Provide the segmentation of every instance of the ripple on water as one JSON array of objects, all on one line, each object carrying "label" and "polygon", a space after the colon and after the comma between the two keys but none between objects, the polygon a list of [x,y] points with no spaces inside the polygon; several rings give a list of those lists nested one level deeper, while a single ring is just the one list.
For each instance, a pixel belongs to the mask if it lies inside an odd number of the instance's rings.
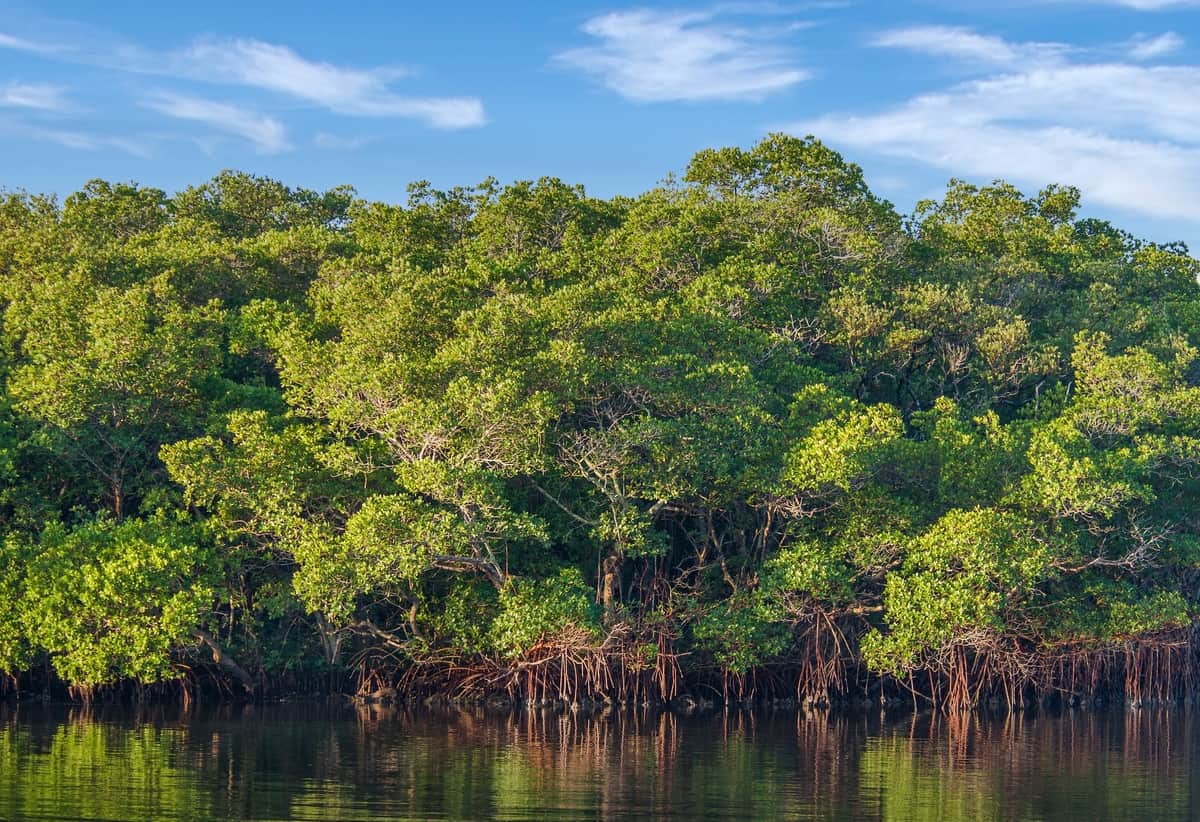
[{"label": "ripple on water", "polygon": [[1010,717],[719,712],[689,718],[649,711],[618,712],[602,717],[546,713],[488,714],[482,711],[411,711],[400,708],[293,705],[205,710],[84,708],[0,704],[0,820],[477,820],[616,819],[745,820],[754,819],[919,820],[1180,820],[1200,818],[1197,719],[1188,711],[1077,712]]}]

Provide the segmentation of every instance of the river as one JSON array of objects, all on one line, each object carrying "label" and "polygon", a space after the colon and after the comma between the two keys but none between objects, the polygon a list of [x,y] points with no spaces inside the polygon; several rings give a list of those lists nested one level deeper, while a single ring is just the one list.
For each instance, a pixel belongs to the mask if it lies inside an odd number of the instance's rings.
[{"label": "river", "polygon": [[205,709],[82,707],[0,703],[0,820],[483,820],[610,819],[747,820],[752,819],[919,820],[1200,820],[1200,721],[1186,710],[1079,711],[1010,717],[799,713],[793,711],[721,712],[692,717],[634,710],[596,717],[538,712],[498,715],[477,711],[437,711],[314,703]]}]

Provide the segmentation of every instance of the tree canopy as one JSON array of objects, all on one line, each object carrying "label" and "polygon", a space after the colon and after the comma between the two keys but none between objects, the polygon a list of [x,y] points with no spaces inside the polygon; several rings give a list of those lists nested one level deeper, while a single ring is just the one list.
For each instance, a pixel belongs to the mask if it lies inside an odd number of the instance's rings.
[{"label": "tree canopy", "polygon": [[95,180],[64,200],[11,192],[0,203],[0,308],[4,332],[0,410],[0,668],[17,677],[46,661],[63,681],[82,687],[176,678],[207,664],[244,688],[382,677],[474,692],[673,695],[704,682],[749,695],[769,684],[819,699],[849,693],[878,677],[957,703],[1074,683],[1081,669],[1129,694],[1152,691],[1180,643],[1191,653],[1200,569],[1200,265],[1183,246],[1145,243],[1103,221],[1078,217],[1079,191],[1051,185],[1031,198],[1003,181],[980,187],[959,181],[906,216],[869,190],[861,170],[815,139],[773,135],[752,147],[701,151],[681,176],[639,196],[599,200],[556,178],[439,191],[417,182],[404,206],[362,201],[346,186],[321,193],[231,171],[179,194]]}]

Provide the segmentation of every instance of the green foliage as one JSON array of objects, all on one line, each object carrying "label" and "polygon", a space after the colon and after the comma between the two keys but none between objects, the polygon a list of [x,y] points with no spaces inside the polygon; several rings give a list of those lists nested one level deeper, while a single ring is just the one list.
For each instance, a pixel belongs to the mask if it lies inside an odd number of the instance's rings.
[{"label": "green foliage", "polygon": [[846,546],[835,540],[797,539],[785,544],[764,566],[766,589],[780,595],[793,592],[815,601],[838,604],[852,600],[853,567],[851,558],[845,555]]},{"label": "green foliage", "polygon": [[[903,434],[903,420],[893,407],[878,405],[837,411],[839,403],[826,401],[824,386],[820,386],[821,391],[807,390],[797,401],[793,415],[819,419],[804,438],[791,449],[785,458],[782,480],[790,487],[805,490],[832,488],[847,492],[874,468],[884,445],[892,442]],[[822,395],[819,400],[810,396],[815,393]]]},{"label": "green foliage", "polygon": [[440,190],[416,182],[404,206],[358,201],[348,187],[316,192],[233,171],[178,194],[95,180],[64,201],[15,193],[0,200],[0,526],[0,668],[21,672],[47,653],[62,676],[81,684],[171,676],[177,662],[208,664],[193,638],[207,624],[252,672],[338,671],[347,659],[518,659],[543,640],[658,666],[669,658],[741,673],[801,651],[815,619],[838,625],[874,669],[899,674],[941,665],[955,648],[1016,647],[1041,654],[1071,642],[1100,646],[1192,626],[1200,542],[1193,501],[1200,492],[1200,264],[1177,246],[1147,245],[1106,223],[1077,217],[1079,192],[1054,186],[1028,198],[1010,185],[951,182],[944,197],[905,217],[870,191],[861,169],[814,139],[772,135],[753,147],[700,151],[682,177],[635,197],[600,200],[557,178]]},{"label": "green foliage", "polygon": [[492,646],[504,656],[518,657],[539,642],[567,639],[566,632],[573,631],[580,635],[569,637],[572,642],[580,638],[594,640],[601,636],[597,610],[592,601],[592,593],[577,568],[562,568],[553,576],[536,580],[516,580],[500,593],[498,613],[491,626],[489,639]]},{"label": "green foliage", "polygon": [[29,548],[16,534],[10,534],[0,548],[0,671],[15,674],[27,669],[33,659],[33,648],[24,624],[28,568],[30,552]]},{"label": "green foliage", "polygon": [[698,649],[709,655],[718,665],[736,674],[743,674],[781,654],[791,643],[790,633],[785,626],[779,623],[771,609],[760,596],[735,596],[716,605],[695,620],[692,629]]},{"label": "green foliage", "polygon": [[425,621],[429,623],[438,638],[463,653],[483,655],[493,652],[493,623],[498,612],[500,595],[496,589],[484,582],[465,577],[459,577],[452,580],[450,585],[438,590],[430,598],[429,608],[425,614]]},{"label": "green foliage", "polygon": [[909,667],[923,655],[941,652],[958,639],[966,641],[1020,626],[1021,604],[1031,598],[1052,575],[1053,547],[1030,520],[993,510],[979,509],[971,511],[951,510],[909,547],[903,568],[888,577],[884,593],[889,634],[871,633],[864,642],[864,653],[871,664],[897,673]]},{"label": "green foliage", "polygon": [[103,518],[70,530],[51,522],[28,552],[22,619],[31,646],[47,651],[57,672],[69,682],[93,687],[125,677],[149,682],[178,675],[172,661],[175,649],[191,644],[211,605],[221,570],[210,536],[202,526],[164,515],[119,523]]}]

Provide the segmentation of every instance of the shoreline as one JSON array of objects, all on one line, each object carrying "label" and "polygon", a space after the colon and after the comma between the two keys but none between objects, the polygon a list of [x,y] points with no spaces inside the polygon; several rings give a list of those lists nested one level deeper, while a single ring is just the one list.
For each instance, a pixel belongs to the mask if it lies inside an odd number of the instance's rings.
[{"label": "shoreline", "polygon": [[[929,710],[945,713],[997,713],[1011,715],[1045,710],[1173,708],[1200,704],[1200,685],[1191,669],[1167,682],[1137,682],[1132,696],[1128,691],[1129,680],[1119,667],[1111,679],[1096,681],[1090,690],[1058,688],[1029,681],[1015,685],[998,680],[969,682],[960,692],[973,694],[971,702],[956,702],[948,697],[956,692],[952,676],[928,674],[905,680],[869,674],[859,661],[851,687],[816,695],[804,695],[801,684],[767,668],[748,672],[735,687],[719,676],[680,676],[674,693],[667,697],[643,681],[613,692],[575,690],[566,695],[555,688],[466,689],[442,679],[441,687],[431,687],[428,681],[406,682],[416,667],[392,674],[392,684],[382,684],[378,674],[372,675],[373,686],[355,685],[344,672],[337,685],[328,677],[313,677],[308,682],[316,687],[294,687],[259,677],[253,690],[242,688],[234,681],[211,676],[162,681],[148,685],[129,680],[96,689],[76,689],[58,679],[34,681],[31,687],[14,687],[11,679],[0,688],[0,704],[54,704],[75,706],[194,705],[275,705],[309,701],[342,703],[359,706],[391,706],[435,708],[484,708],[492,712],[547,711],[593,714],[632,709],[665,710],[685,715],[722,710],[785,710],[846,712],[879,711],[917,714]],[[782,668],[793,671],[800,665],[791,662]]]}]

